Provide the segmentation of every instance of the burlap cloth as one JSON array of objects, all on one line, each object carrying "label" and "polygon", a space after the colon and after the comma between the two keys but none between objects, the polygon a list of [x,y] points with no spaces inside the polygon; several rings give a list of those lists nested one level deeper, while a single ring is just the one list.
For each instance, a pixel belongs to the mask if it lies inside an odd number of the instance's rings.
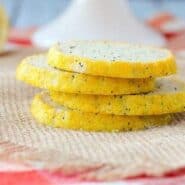
[{"label": "burlap cloth", "polygon": [[[15,80],[15,68],[22,57],[37,52],[32,49],[25,50],[5,54],[0,57],[0,161],[6,160],[20,163],[28,165],[34,168],[43,168],[53,170],[61,170],[64,174],[69,175],[75,173],[79,173],[81,178],[90,179],[101,179],[105,180],[120,179],[125,177],[143,174],[154,175],[161,175],[169,171],[185,167],[185,115],[181,114],[177,115],[173,125],[137,132],[115,133],[93,133],[72,131],[52,128],[38,124],[32,117],[29,111],[30,102],[34,94],[39,90],[26,85],[20,82]],[[179,59],[181,74],[181,77],[185,71],[183,60]]]}]

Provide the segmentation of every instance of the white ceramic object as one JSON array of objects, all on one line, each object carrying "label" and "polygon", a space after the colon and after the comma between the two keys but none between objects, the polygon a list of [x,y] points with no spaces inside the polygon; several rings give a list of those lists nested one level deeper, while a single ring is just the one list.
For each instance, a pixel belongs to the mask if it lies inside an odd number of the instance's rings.
[{"label": "white ceramic object", "polygon": [[57,42],[67,41],[72,40],[105,40],[122,41],[126,42],[147,44],[148,45],[163,46],[165,42],[163,38],[157,33],[146,25],[135,18],[131,13],[128,4],[128,0],[75,0],[67,10],[67,11],[52,22],[40,28],[33,36],[33,41],[37,46],[44,47],[49,47],[53,44]]}]

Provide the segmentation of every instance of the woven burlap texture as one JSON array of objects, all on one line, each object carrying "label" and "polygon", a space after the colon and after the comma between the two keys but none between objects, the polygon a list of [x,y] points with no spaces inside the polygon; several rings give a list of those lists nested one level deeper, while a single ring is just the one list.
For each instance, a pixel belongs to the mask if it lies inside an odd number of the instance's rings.
[{"label": "woven burlap texture", "polygon": [[105,180],[120,179],[125,177],[138,175],[143,173],[153,175],[161,175],[172,170],[185,167],[185,115],[181,114],[177,115],[173,125],[150,129],[145,131],[120,133],[93,133],[73,131],[53,128],[38,124],[31,115],[29,109],[30,103],[35,93],[40,90],[28,86],[20,82],[15,79],[15,70],[17,63],[13,60],[4,60],[0,58],[1,69],[0,70],[0,160],[11,160],[31,166],[34,168],[61,169],[65,174],[79,173],[81,178],[90,179],[101,179]]}]

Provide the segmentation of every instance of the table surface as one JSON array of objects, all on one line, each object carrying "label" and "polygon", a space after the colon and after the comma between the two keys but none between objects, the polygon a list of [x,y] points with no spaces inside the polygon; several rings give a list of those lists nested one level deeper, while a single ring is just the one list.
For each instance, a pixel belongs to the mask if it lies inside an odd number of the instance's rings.
[{"label": "table surface", "polygon": [[[15,70],[15,68],[21,60],[25,57],[29,55],[37,54],[43,52],[42,50],[34,48],[20,48],[12,51],[8,51],[0,55],[0,64],[2,60],[4,64],[6,60],[7,63],[12,63],[11,67],[12,68],[8,70],[16,71]],[[178,56],[177,64],[178,62],[179,73],[181,77],[185,80],[185,74],[184,76],[185,68],[185,58],[179,57]],[[16,179],[14,178],[17,178],[17,176],[13,177],[9,175],[11,174],[6,174],[8,175],[3,177],[6,178],[12,178],[12,181]],[[30,173],[28,177],[29,179],[30,175]],[[141,184],[143,183],[138,183]]]}]

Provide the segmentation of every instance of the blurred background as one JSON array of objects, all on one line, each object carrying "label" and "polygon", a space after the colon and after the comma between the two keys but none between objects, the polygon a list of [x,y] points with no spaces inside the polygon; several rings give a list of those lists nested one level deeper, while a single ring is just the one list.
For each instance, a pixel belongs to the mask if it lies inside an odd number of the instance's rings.
[{"label": "blurred background", "polygon": [[[4,5],[7,10],[9,16],[12,24],[13,26],[20,27],[37,26],[45,24],[57,17],[58,13],[64,12],[71,2],[71,0],[0,0],[0,3]],[[150,18],[158,13],[165,12],[169,12],[174,15],[181,18],[185,19],[185,0],[129,0],[130,5],[131,9],[135,15],[139,18],[143,20]]]},{"label": "blurred background", "polygon": [[[34,46],[32,45],[46,46],[50,45],[52,42],[57,41],[58,38],[62,37],[63,31],[69,32],[68,31],[72,30],[65,25],[67,31],[63,29],[61,32],[60,27],[58,33],[62,32],[61,35],[55,33],[58,37],[52,40],[48,40],[48,42],[44,42],[46,40],[53,37],[53,33],[51,34],[51,30],[47,31],[48,27],[42,27],[49,24],[49,30],[50,28],[50,23],[58,17],[67,11],[71,4],[75,1],[84,2],[89,0],[20,0],[0,0],[0,5],[3,5],[7,13],[9,20],[10,29],[9,30],[8,39],[9,43],[14,44],[26,46]],[[174,50],[181,50],[185,48],[185,0],[128,0],[129,9],[129,10],[134,18],[136,20],[144,25],[147,25],[147,29],[157,32],[158,36],[162,36],[160,39],[165,39],[165,46],[166,46]],[[139,30],[138,25],[131,25],[132,34],[129,29],[125,30],[123,34],[126,34],[125,38],[129,38],[129,34],[131,34],[130,37],[137,40],[137,39],[132,36],[137,33],[137,36],[139,35],[144,42],[142,35],[142,28],[138,33],[136,32]],[[159,40],[159,38],[149,34],[147,38],[147,34],[143,33],[144,37],[146,36],[146,40],[152,38],[153,36],[153,40],[157,39]],[[103,0],[105,5],[102,7],[102,12],[106,7],[106,3],[113,0]],[[39,30],[40,35],[33,38],[34,33]],[[128,19],[126,25],[125,27],[129,27],[127,24],[130,24]],[[123,16],[119,18],[120,20],[124,18],[124,13]],[[36,37],[37,41],[32,42]],[[115,40],[119,40],[118,36]],[[138,23],[135,21],[133,24]],[[124,12],[128,8],[125,8]],[[162,43],[161,40],[159,46]],[[107,30],[111,27],[110,25]],[[125,41],[130,41],[129,39]],[[42,30],[40,31],[40,27]],[[43,42],[42,44],[39,43]]]}]

